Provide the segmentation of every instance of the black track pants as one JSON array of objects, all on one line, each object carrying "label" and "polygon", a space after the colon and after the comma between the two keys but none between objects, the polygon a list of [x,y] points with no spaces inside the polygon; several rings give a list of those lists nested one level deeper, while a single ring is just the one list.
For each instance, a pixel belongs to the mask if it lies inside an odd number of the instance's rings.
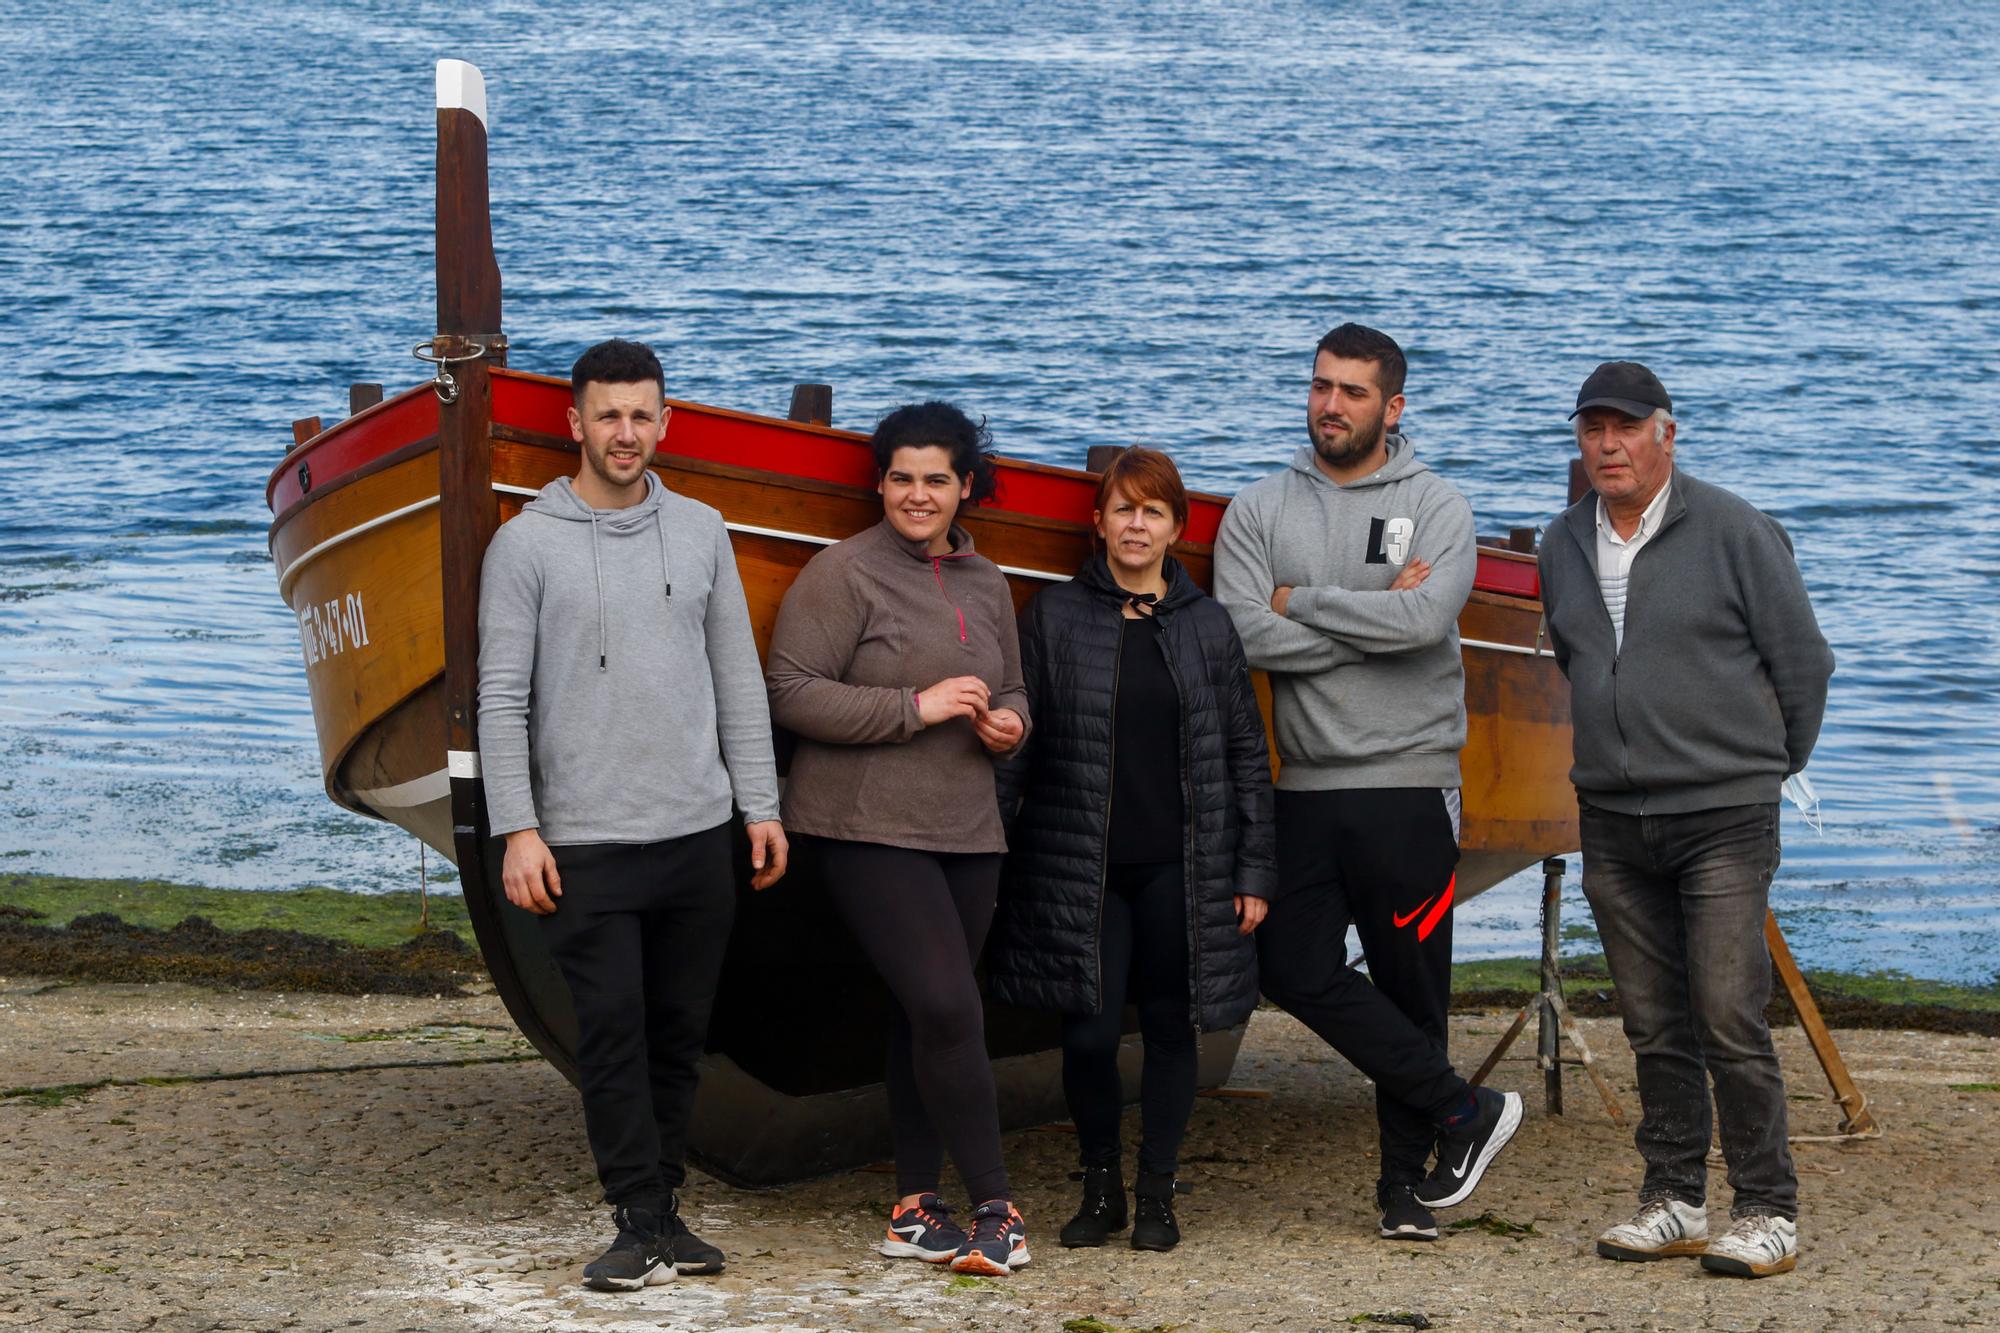
[{"label": "black track pants", "polygon": [[710,1016],[734,913],[729,824],[695,834],[650,844],[589,844],[552,847],[564,890],[555,913],[539,918],[547,944],[570,989],[579,1028],[577,1060],[587,1135],[607,1202],[657,1207],[684,1182],[687,1132]]},{"label": "black track pants", "polygon": [[[1440,1119],[1462,1104],[1468,1086],[1447,1060],[1453,878],[1458,852],[1451,814],[1438,787],[1276,792],[1280,892],[1256,934],[1264,993],[1311,1028],[1376,1085],[1384,1182],[1413,1183],[1422,1180]],[[1346,964],[1345,936],[1351,922],[1358,932],[1370,971],[1365,977]]]},{"label": "black track pants", "polygon": [[1177,1171],[1179,1150],[1196,1096],[1198,1061],[1188,988],[1188,928],[1182,863],[1110,865],[1107,876],[1101,935],[1102,1010],[1094,1015],[1065,1017],[1063,1031],[1063,1080],[1066,1099],[1078,1131],[1080,1162],[1085,1166],[1118,1164],[1121,1159],[1120,1122],[1123,1098],[1118,1063],[1123,1008],[1129,1000],[1138,1006],[1144,1053],[1141,1080],[1141,1171],[1172,1175]]},{"label": "black track pants", "polygon": [[821,858],[828,894],[898,1003],[891,1026],[885,1083],[894,1131],[899,1197],[937,1190],[947,1149],[962,1176],[971,1204],[1012,1197],[1001,1153],[996,1087],[985,1042],[983,1002],[973,973],[995,911],[1001,859],[999,854],[948,854],[814,837],[810,846]]}]

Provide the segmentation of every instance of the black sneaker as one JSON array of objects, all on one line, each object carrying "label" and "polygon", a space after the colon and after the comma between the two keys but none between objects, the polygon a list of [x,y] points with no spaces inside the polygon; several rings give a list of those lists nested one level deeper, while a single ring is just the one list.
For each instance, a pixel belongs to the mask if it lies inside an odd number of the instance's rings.
[{"label": "black sneaker", "polygon": [[1440,1132],[1438,1159],[1429,1176],[1414,1190],[1416,1202],[1433,1209],[1458,1205],[1471,1195],[1481,1180],[1483,1173],[1516,1132],[1521,1121],[1522,1105],[1519,1093],[1500,1093],[1481,1085],[1474,1089],[1477,1111],[1466,1123]]},{"label": "black sneaker", "polygon": [[663,1251],[677,1273],[696,1275],[713,1275],[723,1271],[725,1263],[724,1252],[693,1233],[680,1217],[678,1196],[669,1196],[669,1203],[664,1219]]},{"label": "black sneaker", "polygon": [[1429,1209],[1416,1200],[1415,1186],[1404,1184],[1378,1184],[1377,1199],[1381,1212],[1379,1231],[1381,1237],[1392,1240],[1435,1241],[1439,1234],[1434,1216]]},{"label": "black sneaker", "polygon": [[1173,1209],[1174,1194],[1188,1189],[1170,1174],[1141,1171],[1134,1185],[1136,1214],[1130,1239],[1131,1249],[1161,1252],[1172,1250],[1180,1241],[1180,1233]]},{"label": "black sneaker", "polygon": [[1121,1170],[1115,1165],[1087,1167],[1073,1178],[1083,1182],[1083,1195],[1079,1211],[1059,1232],[1059,1242],[1066,1247],[1098,1247],[1104,1245],[1110,1234],[1124,1230],[1128,1223],[1126,1195]]},{"label": "black sneaker", "polygon": [[931,1263],[948,1263],[958,1254],[966,1239],[966,1232],[950,1219],[950,1210],[935,1193],[925,1193],[914,1206],[893,1211],[884,1237],[877,1250],[886,1257],[908,1257]]},{"label": "black sneaker", "polygon": [[617,1238],[603,1256],[583,1268],[585,1285],[597,1291],[632,1291],[671,1280],[673,1271],[663,1252],[659,1213],[639,1207],[620,1207],[614,1210],[614,1218],[619,1229]]}]

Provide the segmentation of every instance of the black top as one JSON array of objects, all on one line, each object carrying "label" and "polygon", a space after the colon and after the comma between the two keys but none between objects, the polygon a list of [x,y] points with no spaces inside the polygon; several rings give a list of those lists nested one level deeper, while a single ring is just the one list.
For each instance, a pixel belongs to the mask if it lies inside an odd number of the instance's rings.
[{"label": "black top", "polygon": [[1123,621],[1116,688],[1113,700],[1114,738],[1107,860],[1114,864],[1147,863],[1181,860],[1183,855],[1183,806],[1180,746],[1180,698],[1160,641],[1160,628],[1151,615]]}]

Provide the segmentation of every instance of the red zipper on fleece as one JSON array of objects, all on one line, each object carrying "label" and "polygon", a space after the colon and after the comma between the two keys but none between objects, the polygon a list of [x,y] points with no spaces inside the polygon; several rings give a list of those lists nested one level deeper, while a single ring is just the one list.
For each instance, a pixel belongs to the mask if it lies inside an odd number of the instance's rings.
[{"label": "red zipper on fleece", "polygon": [[952,607],[957,617],[960,643],[967,643],[967,635],[963,612],[951,598],[942,578],[941,569],[943,556],[931,556],[933,572],[941,593]]}]

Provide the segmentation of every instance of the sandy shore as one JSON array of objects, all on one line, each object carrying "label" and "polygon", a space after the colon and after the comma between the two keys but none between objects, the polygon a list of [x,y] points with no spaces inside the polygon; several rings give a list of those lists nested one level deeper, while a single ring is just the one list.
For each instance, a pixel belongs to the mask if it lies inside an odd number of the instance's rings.
[{"label": "sandy shore", "polygon": [[[2000,1219],[1991,1131],[2000,1098],[2000,1041],[1887,1031],[1841,1032],[1843,1050],[1887,1133],[1866,1143],[1800,1143],[1803,1254],[1797,1273],[1752,1284],[1706,1275],[1690,1262],[1615,1266],[1592,1257],[1595,1231],[1632,1208],[1638,1159],[1581,1078],[1573,1078],[1567,1118],[1544,1117],[1533,1065],[1507,1061],[1494,1081],[1528,1094],[1529,1120],[1476,1198],[1443,1221],[1481,1220],[1430,1245],[1384,1243],[1373,1236],[1370,1089],[1355,1073],[1282,1014],[1256,1016],[1233,1082],[1270,1096],[1202,1099],[1189,1137],[1183,1247],[1170,1256],[1060,1249],[1053,1233],[1071,1210],[1071,1136],[1058,1127],[1012,1135],[1007,1148],[1037,1257],[1011,1281],[976,1281],[872,1255],[893,1180],[878,1171],[853,1172],[766,1194],[696,1180],[687,1207],[702,1231],[730,1251],[729,1273],[614,1298],[578,1287],[579,1268],[606,1240],[573,1092],[517,1038],[494,997],[399,998],[217,993],[178,985],[59,984],[0,978],[0,1088],[125,1083],[0,1101],[0,1328],[201,1330],[278,1329],[1089,1330],[1302,1330],[1371,1325],[1366,1316],[1421,1315],[1435,1328],[1824,1329],[2000,1327]],[[1839,1119],[1802,1037],[1790,1028],[1778,1038],[1794,1096],[1794,1134],[1832,1134]],[[1631,1068],[1613,1022],[1584,1020],[1615,1089],[1633,1107]],[[1499,1015],[1458,1019],[1457,1050],[1483,1053],[1504,1024]]]}]

